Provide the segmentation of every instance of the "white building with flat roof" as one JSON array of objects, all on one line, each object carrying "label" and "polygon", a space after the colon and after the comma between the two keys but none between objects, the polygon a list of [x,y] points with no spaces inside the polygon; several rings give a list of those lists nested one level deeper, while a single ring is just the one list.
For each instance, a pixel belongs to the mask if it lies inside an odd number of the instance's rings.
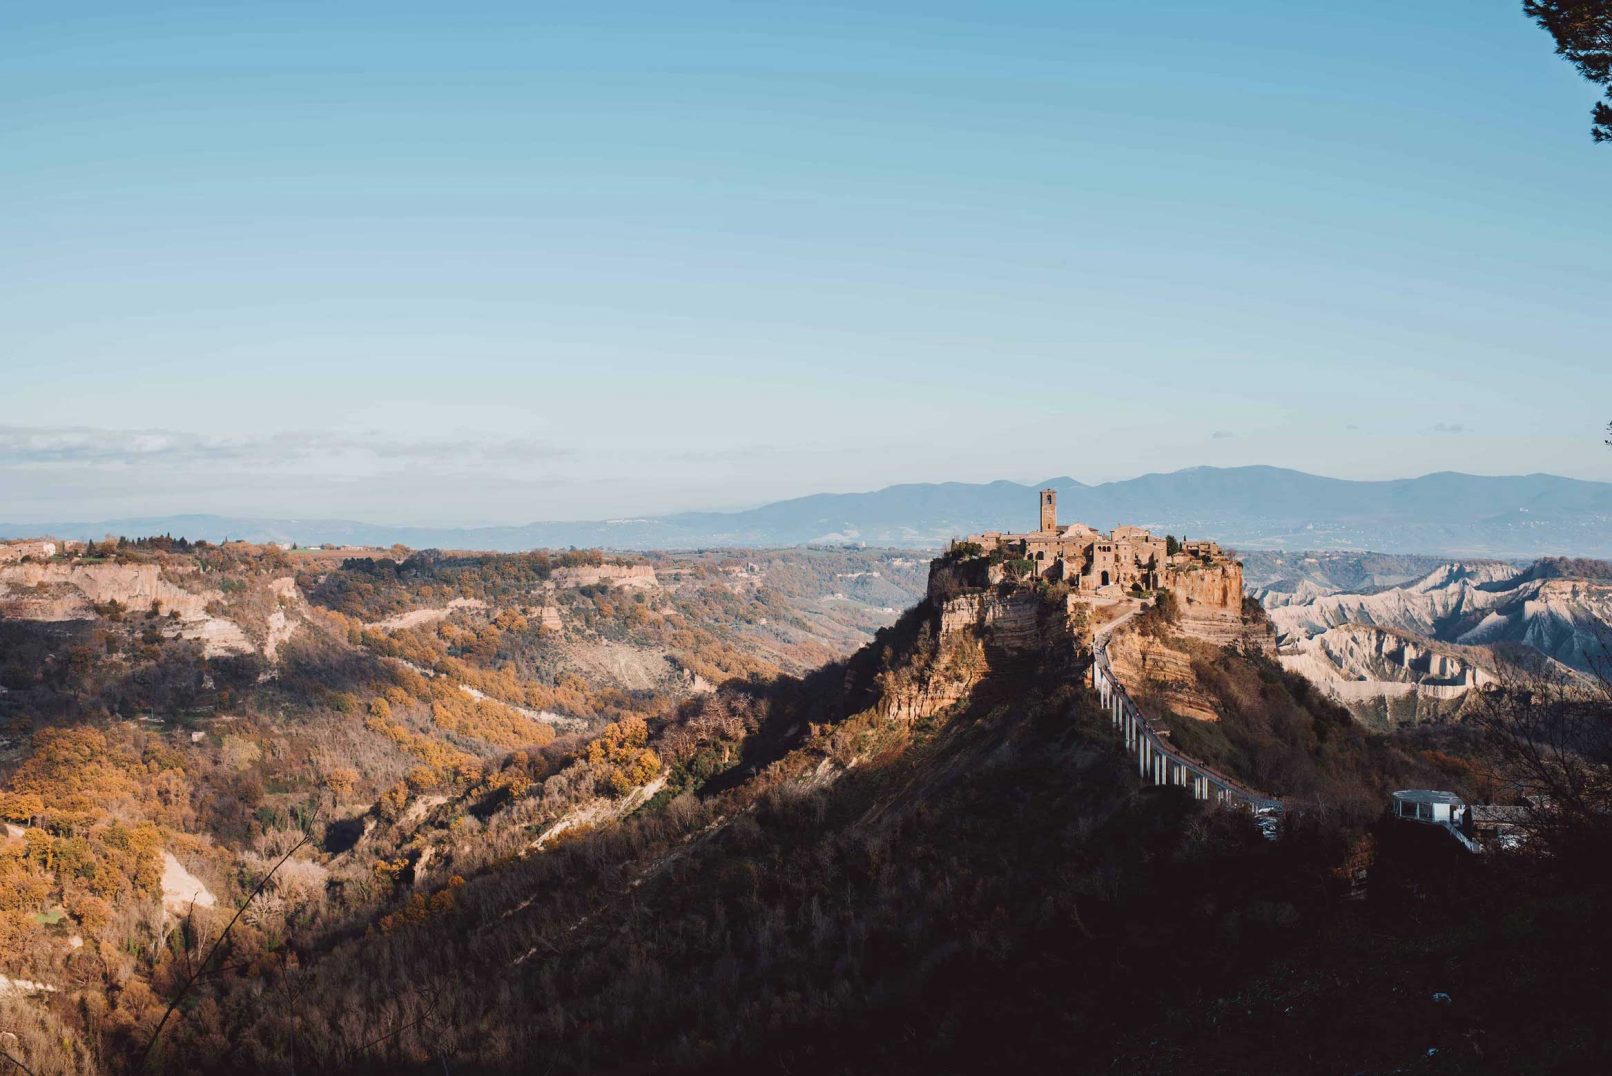
[{"label": "white building with flat roof", "polygon": [[1467,808],[1463,800],[1452,792],[1437,790],[1409,789],[1396,791],[1392,795],[1392,813],[1396,818],[1438,825],[1460,825],[1465,820]]}]

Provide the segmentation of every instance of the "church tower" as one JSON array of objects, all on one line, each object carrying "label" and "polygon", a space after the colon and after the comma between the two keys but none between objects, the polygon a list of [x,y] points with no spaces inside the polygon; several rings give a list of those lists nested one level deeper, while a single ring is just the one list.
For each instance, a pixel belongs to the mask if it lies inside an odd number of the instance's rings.
[{"label": "church tower", "polygon": [[1040,533],[1052,534],[1057,532],[1056,507],[1056,491],[1050,487],[1040,492]]}]

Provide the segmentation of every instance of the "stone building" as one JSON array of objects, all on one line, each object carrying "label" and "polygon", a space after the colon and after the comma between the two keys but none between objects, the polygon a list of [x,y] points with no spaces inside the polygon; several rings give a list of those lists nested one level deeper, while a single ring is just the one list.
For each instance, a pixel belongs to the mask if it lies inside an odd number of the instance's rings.
[{"label": "stone building", "polygon": [[[1108,535],[1082,523],[1058,525],[1055,489],[1040,491],[1040,526],[1035,533],[986,532],[963,540],[980,546],[984,553],[1032,562],[1035,576],[1052,581],[1064,581],[1074,590],[1096,592],[1151,591],[1170,585],[1170,577],[1195,567],[1225,564],[1228,560],[1215,542],[1192,541],[1172,556],[1166,539],[1137,526],[1118,526]],[[1236,584],[1240,600],[1240,572]]]}]

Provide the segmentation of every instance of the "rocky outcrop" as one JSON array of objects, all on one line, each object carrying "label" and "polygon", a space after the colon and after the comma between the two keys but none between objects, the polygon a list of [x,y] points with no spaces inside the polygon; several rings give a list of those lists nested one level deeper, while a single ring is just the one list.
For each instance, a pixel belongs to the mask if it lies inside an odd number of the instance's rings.
[{"label": "rocky outcrop", "polygon": [[164,850],[161,885],[164,909],[175,915],[186,915],[193,907],[212,907],[216,905],[216,899],[203,882],[185,868],[171,852]]},{"label": "rocky outcrop", "polygon": [[649,801],[665,787],[668,779],[665,774],[659,774],[646,784],[632,789],[626,795],[614,798],[594,797],[574,807],[548,826],[526,846],[524,853],[541,851],[557,838],[571,830],[596,826],[625,817]]},{"label": "rocky outcrop", "polygon": [[1439,644],[1385,629],[1359,625],[1345,625],[1303,640],[1285,658],[1308,658],[1337,673],[1335,680],[1374,680],[1421,685],[1429,689],[1453,693],[1498,682],[1494,672],[1483,665],[1478,651]]},{"label": "rocky outcrop", "polygon": [[485,610],[488,603],[479,599],[457,598],[450,601],[444,606],[413,609],[378,621],[366,623],[365,627],[387,632],[409,629],[441,621],[464,609]]},{"label": "rocky outcrop", "polygon": [[994,565],[982,558],[955,559],[944,557],[931,561],[926,593],[929,600],[939,607],[958,595],[999,585],[1006,577],[1004,568],[999,564]]},{"label": "rocky outcrop", "polygon": [[1081,603],[1066,597],[1047,597],[1030,586],[1015,588],[997,586],[986,590],[972,591],[952,597],[939,606],[940,634],[943,643],[966,636],[979,641],[990,656],[1015,657],[1076,645],[1074,608]]},{"label": "rocky outcrop", "polygon": [[1344,625],[1286,645],[1278,655],[1282,667],[1305,677],[1351,711],[1360,721],[1377,727],[1459,716],[1471,692],[1499,682],[1491,655],[1482,649],[1451,646],[1381,628],[1362,625]]},{"label": "rocky outcrop", "polygon": [[[942,601],[933,601],[933,651],[879,675],[880,699],[872,709],[878,716],[915,720],[935,715],[967,698],[993,668],[1028,659],[1076,662],[1082,651],[1078,617],[1071,611],[1077,604],[1064,597],[1050,598],[1034,586],[1014,587],[1000,585],[954,594]],[[956,591],[957,580],[951,579],[932,589],[940,593]]]},{"label": "rocky outcrop", "polygon": [[1338,593],[1337,590],[1311,580],[1305,579],[1296,581],[1283,581],[1283,588],[1266,587],[1256,590],[1252,596],[1268,610],[1290,605],[1302,605],[1331,594]]},{"label": "rocky outcrop", "polygon": [[1455,641],[1469,645],[1521,644],[1574,669],[1596,673],[1612,656],[1612,582],[1568,579],[1533,579],[1515,588],[1511,600],[1496,604],[1485,611],[1481,619],[1463,629]]},{"label": "rocky outcrop", "polygon": [[1513,566],[1485,562],[1471,565],[1454,562],[1442,565],[1413,583],[1368,593],[1341,593],[1321,595],[1308,602],[1294,602],[1267,610],[1280,638],[1284,641],[1321,632],[1343,624],[1363,624],[1456,641],[1441,634],[1466,621],[1481,619],[1487,610],[1506,603],[1513,590],[1508,584],[1522,573]]},{"label": "rocky outcrop", "polygon": [[51,622],[95,619],[113,607],[131,613],[160,615],[166,635],[201,642],[207,658],[261,653],[272,662],[304,622],[305,602],[292,577],[250,581],[245,594],[230,598],[194,567],[115,563],[45,562],[0,565],[0,618]]},{"label": "rocky outcrop", "polygon": [[1365,594],[1413,583],[1444,563],[1446,558],[1428,556],[1351,551],[1299,551],[1251,550],[1240,554],[1248,593],[1268,609],[1291,604],[1301,604],[1329,594],[1344,593]]},{"label": "rocky outcrop", "polygon": [[546,604],[528,610],[528,615],[534,619],[539,630],[548,633],[558,633],[562,631],[564,624],[560,608],[556,605]]},{"label": "rocky outcrop", "polygon": [[935,606],[935,615],[928,628],[934,645],[915,647],[902,663],[877,674],[878,696],[870,711],[877,717],[914,721],[933,716],[966,699],[990,668],[981,638],[981,595],[970,594]]},{"label": "rocky outcrop", "polygon": [[1278,633],[1280,661],[1336,698],[1360,719],[1380,726],[1460,715],[1474,693],[1508,676],[1543,670],[1568,678],[1593,669],[1612,638],[1612,584],[1601,578],[1563,577],[1555,565],[1524,570],[1513,565],[1483,561],[1445,563],[1408,584],[1366,592],[1316,595],[1306,600],[1286,600],[1268,612]]},{"label": "rocky outcrop", "polygon": [[126,564],[31,563],[8,565],[0,569],[0,587],[4,587],[2,598],[11,608],[9,615],[21,619],[56,621],[95,618],[94,606],[116,602],[126,609],[143,612],[157,605],[163,613],[177,612],[182,619],[199,620],[206,617],[208,604],[223,599],[222,591],[197,584],[194,589],[178,584],[157,564]]},{"label": "rocky outcrop", "polygon": [[293,576],[274,579],[269,586],[269,591],[275,600],[275,605],[266,618],[263,651],[265,657],[272,663],[278,660],[280,650],[296,633],[300,626],[301,620],[294,615],[305,602]]},{"label": "rocky outcrop", "polygon": [[[532,720],[553,726],[557,729],[568,731],[579,731],[588,727],[590,723],[584,719],[571,717],[547,710],[537,710],[516,704],[495,699],[471,685],[459,684],[460,690],[478,701],[493,701]],[[696,682],[701,678],[693,677]],[[708,683],[705,690],[710,690]]]},{"label": "rocky outcrop", "polygon": [[[930,592],[949,596],[929,602],[934,612],[921,636],[930,642],[918,644],[905,662],[878,674],[878,699],[871,709],[877,717],[917,720],[935,715],[966,699],[994,667],[1026,659],[1060,655],[1074,661],[1078,640],[1065,599],[1049,600],[1033,586],[1015,588],[1001,585],[957,592],[963,582],[945,573],[950,569],[937,560],[934,568],[945,577],[938,585],[932,575]],[[982,569],[977,577],[987,578]]]},{"label": "rocky outcrop", "polygon": [[[155,564],[24,563],[0,567],[0,614],[8,618],[47,621],[89,620],[98,617],[97,607],[115,605],[133,612],[155,611],[173,620],[176,636],[201,641],[208,657],[253,653],[257,648],[238,624],[208,611],[224,599],[223,591],[205,586],[193,570],[170,572]],[[174,581],[176,575],[190,586]]]},{"label": "rocky outcrop", "polygon": [[1566,578],[1504,564],[1451,562],[1404,586],[1362,594],[1332,594],[1271,609],[1269,613],[1283,649],[1297,649],[1304,640],[1352,623],[1420,637],[1428,642],[1490,647],[1500,644],[1520,644],[1570,668],[1589,672],[1606,653],[1612,637],[1612,582],[1602,579]]},{"label": "rocky outcrop", "polygon": [[0,564],[20,561],[25,558],[44,560],[54,556],[59,550],[58,542],[49,540],[23,540],[0,543]]},{"label": "rocky outcrop", "polygon": [[0,998],[23,998],[39,994],[53,994],[59,992],[59,987],[42,982],[20,978],[13,978],[0,973]]},{"label": "rocky outcrop", "polygon": [[912,675],[886,675],[881,682],[882,692],[872,711],[879,717],[915,721],[936,715],[967,698],[982,679],[988,667],[981,652],[969,657],[965,649],[954,649],[942,662]]},{"label": "rocky outcrop", "polygon": [[1143,701],[1154,711],[1166,710],[1178,715],[1206,721],[1219,721],[1219,716],[1212,698],[1199,684],[1193,665],[1189,641],[1178,638],[1173,641],[1122,627],[1110,637],[1107,650],[1115,675],[1134,697]]},{"label": "rocky outcrop", "polygon": [[560,589],[568,589],[603,584],[613,587],[647,589],[657,589],[660,585],[653,566],[645,564],[606,563],[598,565],[569,566],[557,568],[553,571],[550,581],[553,586]]},{"label": "rocky outcrop", "polygon": [[1240,615],[1243,597],[1243,578],[1241,566],[1233,561],[1220,561],[1208,564],[1178,557],[1172,558],[1164,573],[1163,586],[1174,594],[1184,609],[1200,606],[1215,610],[1229,611]]}]

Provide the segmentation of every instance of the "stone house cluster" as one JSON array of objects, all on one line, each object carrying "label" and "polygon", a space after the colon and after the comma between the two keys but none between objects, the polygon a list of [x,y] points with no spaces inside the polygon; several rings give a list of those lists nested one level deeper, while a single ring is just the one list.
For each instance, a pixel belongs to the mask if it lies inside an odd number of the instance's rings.
[{"label": "stone house cluster", "polygon": [[1082,523],[1058,525],[1055,489],[1040,491],[1040,528],[1034,533],[986,532],[962,540],[979,546],[985,554],[999,554],[1033,563],[1036,577],[1066,583],[1075,591],[1121,593],[1135,588],[1153,590],[1170,585],[1170,577],[1190,568],[1225,564],[1229,560],[1216,543],[1207,541],[1185,542],[1172,556],[1166,539],[1137,526],[1118,526],[1108,535]]}]

